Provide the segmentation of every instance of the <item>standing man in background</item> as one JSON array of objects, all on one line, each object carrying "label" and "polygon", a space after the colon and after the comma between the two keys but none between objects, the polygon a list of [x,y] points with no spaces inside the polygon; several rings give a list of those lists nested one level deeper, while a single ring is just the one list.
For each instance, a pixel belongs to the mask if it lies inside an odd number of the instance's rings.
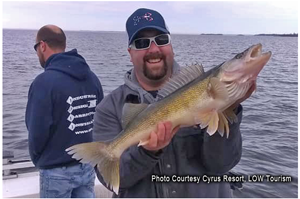
[{"label": "standing man in background", "polygon": [[54,25],[46,25],[39,29],[36,38],[36,43],[34,46],[41,65],[45,70],[42,74],[38,75],[30,86],[26,111],[26,124],[29,134],[28,138],[29,144],[29,153],[34,164],[40,171],[40,197],[55,198],[71,197],[88,198],[95,197],[94,188],[94,184],[95,176],[93,166],[86,164],[82,164],[70,157],[65,151],[65,149],[75,144],[93,141],[92,135],[93,123],[93,118],[96,106],[103,98],[103,92],[101,84],[97,76],[93,73],[83,57],[77,53],[76,48],[65,53],[66,43],[66,37],[62,29]]}]

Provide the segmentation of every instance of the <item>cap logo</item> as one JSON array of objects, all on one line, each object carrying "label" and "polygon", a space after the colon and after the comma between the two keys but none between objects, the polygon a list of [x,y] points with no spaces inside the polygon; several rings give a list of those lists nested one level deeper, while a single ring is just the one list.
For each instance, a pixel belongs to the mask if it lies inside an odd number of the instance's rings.
[{"label": "cap logo", "polygon": [[141,20],[143,19],[148,21],[152,21],[154,19],[150,16],[153,15],[149,12],[146,13],[142,16],[137,16],[133,17],[134,25],[134,26],[138,24],[140,21]]}]

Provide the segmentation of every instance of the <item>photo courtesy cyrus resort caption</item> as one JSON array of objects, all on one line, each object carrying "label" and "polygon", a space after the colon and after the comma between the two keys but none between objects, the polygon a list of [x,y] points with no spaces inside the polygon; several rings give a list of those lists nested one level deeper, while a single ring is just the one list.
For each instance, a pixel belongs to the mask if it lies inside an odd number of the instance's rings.
[{"label": "photo courtesy cyrus resort caption", "polygon": [[229,175],[215,176],[206,175],[200,176],[187,175],[183,176],[175,175],[170,176],[164,175],[152,175],[151,177],[151,181],[154,182],[160,182],[165,183],[169,182],[188,183],[201,183],[199,182],[208,183],[229,182],[271,182],[276,183],[276,182],[280,183],[289,182],[293,181],[291,176],[280,175],[274,176],[276,175],[262,174],[257,174],[255,175],[237,175],[233,176]]}]

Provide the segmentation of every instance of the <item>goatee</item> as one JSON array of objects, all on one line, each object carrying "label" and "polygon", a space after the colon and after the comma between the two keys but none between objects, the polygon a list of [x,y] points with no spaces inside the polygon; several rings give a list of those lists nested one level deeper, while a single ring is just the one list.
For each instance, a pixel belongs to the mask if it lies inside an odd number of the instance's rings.
[{"label": "goatee", "polygon": [[[166,76],[168,68],[165,57],[163,54],[159,53],[153,53],[149,54],[144,57],[144,61],[143,70],[144,76],[151,80],[158,80],[162,79]],[[147,66],[147,61],[151,59],[161,59],[163,62],[163,66],[160,70],[160,71],[153,73]]]}]

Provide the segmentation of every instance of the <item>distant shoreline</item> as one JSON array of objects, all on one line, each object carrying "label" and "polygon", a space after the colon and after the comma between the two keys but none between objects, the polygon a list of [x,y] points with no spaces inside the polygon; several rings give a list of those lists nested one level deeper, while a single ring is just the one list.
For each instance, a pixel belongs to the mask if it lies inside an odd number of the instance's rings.
[{"label": "distant shoreline", "polygon": [[219,34],[207,33],[203,33],[200,35],[222,35],[224,34]]},{"label": "distant shoreline", "polygon": [[257,34],[253,36],[271,36],[286,37],[298,37],[298,33],[295,33],[291,34]]}]

